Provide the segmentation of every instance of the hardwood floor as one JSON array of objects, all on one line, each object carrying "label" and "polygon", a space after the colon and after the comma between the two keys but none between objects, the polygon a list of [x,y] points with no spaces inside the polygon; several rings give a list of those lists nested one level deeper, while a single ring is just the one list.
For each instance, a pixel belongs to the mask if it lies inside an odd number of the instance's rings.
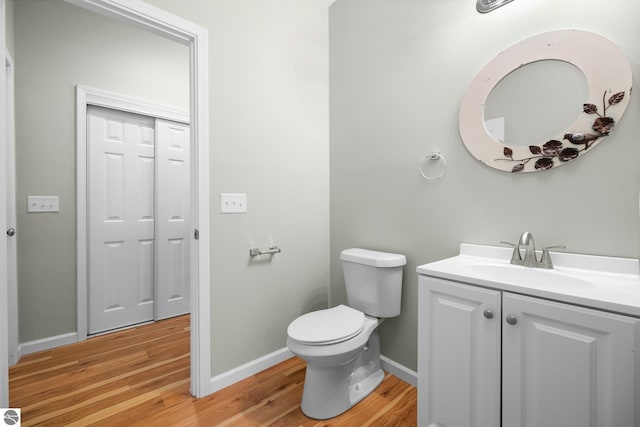
[{"label": "hardwood floor", "polygon": [[85,426],[259,426],[416,426],[416,388],[387,373],[382,384],[369,396],[343,415],[330,420],[318,421],[305,417],[300,409],[305,369],[304,360],[293,358],[204,398],[196,399],[189,394],[189,316],[183,316],[93,338],[87,341],[25,356],[9,371],[10,406],[22,408],[22,425]]}]

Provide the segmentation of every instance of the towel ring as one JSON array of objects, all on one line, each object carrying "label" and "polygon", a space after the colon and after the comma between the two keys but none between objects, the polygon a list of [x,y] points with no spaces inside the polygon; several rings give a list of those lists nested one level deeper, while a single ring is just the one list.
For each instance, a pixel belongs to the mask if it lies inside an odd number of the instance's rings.
[{"label": "towel ring", "polygon": [[[430,181],[434,181],[439,179],[443,177],[445,172],[446,166],[446,161],[443,155],[439,151],[435,151],[431,153],[424,156],[420,162],[419,169],[422,176],[426,179]],[[433,161],[442,161],[442,169],[440,174],[434,176],[430,176],[425,172],[424,168],[426,160]]]}]

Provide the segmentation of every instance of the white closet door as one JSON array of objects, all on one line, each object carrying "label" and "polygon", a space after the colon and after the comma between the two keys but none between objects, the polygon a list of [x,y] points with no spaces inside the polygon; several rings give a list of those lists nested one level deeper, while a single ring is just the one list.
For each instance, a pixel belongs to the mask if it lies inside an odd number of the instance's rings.
[{"label": "white closet door", "polygon": [[95,333],[141,322],[152,320],[154,312],[154,224],[155,126],[153,118],[91,106],[88,110],[89,168],[88,198],[89,206],[89,333]]},{"label": "white closet door", "polygon": [[190,213],[190,136],[189,125],[156,119],[157,163],[156,179],[157,197],[157,220],[156,235],[158,264],[157,268],[155,320],[188,313],[190,309],[189,288],[189,268],[190,264],[189,243],[191,234]]}]

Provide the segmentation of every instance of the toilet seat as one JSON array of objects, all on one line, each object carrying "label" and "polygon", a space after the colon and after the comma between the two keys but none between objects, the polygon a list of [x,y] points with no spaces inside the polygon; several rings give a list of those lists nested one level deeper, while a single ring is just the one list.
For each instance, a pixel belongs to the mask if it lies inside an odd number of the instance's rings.
[{"label": "toilet seat", "polygon": [[299,343],[309,345],[328,345],[337,343],[348,340],[359,334],[364,329],[365,317],[364,313],[342,304],[332,308],[316,311],[302,315],[293,321],[289,326],[287,332],[289,337]]}]

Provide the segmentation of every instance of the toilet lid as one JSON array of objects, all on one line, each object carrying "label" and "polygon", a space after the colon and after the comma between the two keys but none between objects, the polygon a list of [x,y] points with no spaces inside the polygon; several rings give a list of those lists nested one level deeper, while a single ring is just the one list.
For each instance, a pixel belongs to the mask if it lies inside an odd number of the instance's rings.
[{"label": "toilet lid", "polygon": [[287,331],[289,337],[298,342],[310,345],[324,345],[336,343],[347,340],[361,332],[364,326],[364,313],[344,305],[340,305],[332,308],[316,311],[302,315],[293,321],[289,326]]}]

